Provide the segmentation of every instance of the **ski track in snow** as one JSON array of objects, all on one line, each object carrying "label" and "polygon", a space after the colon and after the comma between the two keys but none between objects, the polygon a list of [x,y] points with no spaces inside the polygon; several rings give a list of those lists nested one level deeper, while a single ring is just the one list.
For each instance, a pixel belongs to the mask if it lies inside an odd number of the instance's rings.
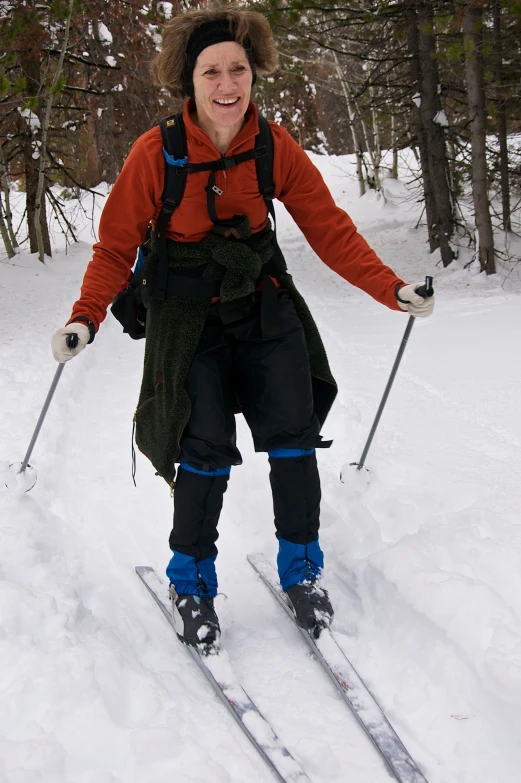
[{"label": "ski track in snow", "polygon": [[[415,231],[417,205],[402,201],[403,185],[389,182],[396,200],[385,207],[372,192],[357,200],[355,183],[342,175],[348,160],[314,156],[340,205],[345,207],[384,261],[411,283],[433,273],[439,301],[433,318],[416,323],[363,472],[348,464],[359,459],[406,325],[406,318],[390,312],[340,279],[317,259],[283,208],[278,210],[279,237],[289,265],[320,326],[340,392],[323,434],[335,439],[332,449],[319,452],[323,489],[322,539],[327,563],[326,579],[336,610],[336,638],[362,676],[431,783],[518,783],[521,758],[518,731],[521,715],[521,531],[519,362],[514,361],[521,322],[518,282],[502,289],[500,275],[488,280],[456,263],[444,271],[427,252],[422,231]],[[7,783],[268,782],[274,778],[220,704],[134,575],[134,565],[147,563],[162,574],[167,561],[172,508],[167,487],[138,453],[137,490],[131,480],[131,430],[142,365],[143,346],[128,339],[109,315],[94,344],[66,366],[32,458],[39,480],[27,496],[0,490],[0,697],[0,781]],[[315,783],[378,783],[389,779],[377,755],[288,620],[246,563],[246,554],[255,550],[276,558],[267,459],[253,451],[247,427],[239,417],[238,434],[245,465],[233,470],[220,526],[220,590],[217,605],[227,651],[239,679],[281,739]],[[82,242],[43,266],[27,253],[1,265],[0,412],[0,474],[23,457],[56,367],[48,347],[52,330],[66,321],[90,253],[87,227]]]}]

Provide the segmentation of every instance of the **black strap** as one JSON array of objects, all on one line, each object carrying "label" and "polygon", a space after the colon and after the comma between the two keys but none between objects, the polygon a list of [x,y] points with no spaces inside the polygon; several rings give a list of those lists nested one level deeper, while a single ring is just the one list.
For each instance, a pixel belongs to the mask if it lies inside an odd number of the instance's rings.
[{"label": "black strap", "polygon": [[215,172],[220,171],[226,171],[249,160],[255,160],[257,178],[259,190],[264,199],[268,211],[272,218],[275,237],[275,246],[278,272],[286,271],[286,266],[276,240],[276,220],[273,200],[275,193],[275,187],[273,177],[273,169],[274,151],[273,138],[268,121],[262,115],[258,116],[259,132],[256,136],[253,150],[207,162],[194,164],[188,164],[188,173],[210,172],[206,189],[207,195],[207,208],[210,218],[215,225],[221,225],[226,222],[218,219],[216,208],[216,196],[220,196],[222,192],[215,184]]},{"label": "black strap", "polygon": [[89,332],[90,338],[88,344],[90,344],[95,340],[96,330],[94,324],[89,318],[85,316],[79,315],[72,319],[71,323],[79,322],[83,322],[87,325]]},{"label": "black strap", "polygon": [[217,215],[215,201],[216,196],[222,195],[222,191],[216,186],[215,179],[215,172],[211,170],[206,188],[207,200],[207,210],[210,218],[215,225],[219,225],[219,220]]},{"label": "black strap", "polygon": [[156,223],[154,234],[159,244],[159,266],[152,297],[163,300],[167,298],[168,271],[169,267],[166,240],[167,227],[172,214],[181,201],[185,190],[188,167],[186,134],[181,112],[161,120],[160,125],[165,155],[165,177],[162,198],[162,209]]},{"label": "black strap", "polygon": [[215,225],[234,225],[235,220],[227,221],[220,220],[217,215],[216,206],[216,196],[222,195],[222,190],[217,187],[215,180],[215,173],[218,171],[225,171],[244,162],[256,158],[256,149],[254,149],[232,156],[222,158],[214,161],[189,166],[189,173],[209,170],[210,172],[206,188],[207,198],[207,210],[210,218]]},{"label": "black strap", "polygon": [[273,136],[268,121],[260,114],[258,118],[259,126],[259,133],[256,138],[255,147],[255,156],[256,170],[259,190],[264,199],[268,212],[272,219],[274,238],[274,255],[273,260],[279,274],[287,271],[287,266],[283,255],[278,244],[276,229],[276,219],[273,201],[275,194],[275,186],[273,178],[274,150]]},{"label": "black strap", "polygon": [[275,187],[273,179],[273,167],[274,155],[273,138],[268,121],[260,114],[258,118],[259,128],[259,134],[257,134],[255,142],[255,156],[256,170],[259,190],[265,201],[267,206],[269,201],[271,204],[275,194]]},{"label": "black strap", "polygon": [[167,286],[167,297],[174,296],[202,298],[211,298],[220,296],[220,281],[212,280],[207,280],[200,278],[194,278],[181,275],[169,275]]},{"label": "black strap", "polygon": [[[213,161],[193,164],[188,163],[186,135],[181,112],[161,120],[160,125],[165,155],[165,178],[162,199],[162,209],[158,217],[153,236],[158,240],[159,260],[158,271],[153,290],[148,293],[150,298],[164,300],[170,295],[174,295],[169,282],[169,268],[166,238],[168,224],[174,211],[181,201],[185,190],[187,174],[210,171],[207,187],[207,203],[208,213],[213,223],[217,225],[229,224],[233,226],[233,221],[220,221],[217,215],[215,199],[222,193],[215,183],[215,172],[224,171],[254,158],[259,189],[273,222],[274,242],[275,253],[273,260],[278,274],[285,272],[287,268],[276,238],[276,219],[273,204],[275,189],[273,178],[274,149],[272,132],[268,122],[263,116],[259,115],[259,132],[256,136],[254,148],[245,152]],[[195,296],[203,296],[203,293],[194,293]],[[199,285],[197,290],[202,291],[203,287]],[[186,290],[192,284],[188,282]],[[181,293],[175,295],[190,295]],[[181,284],[177,283],[178,290]]]},{"label": "black strap", "polygon": [[205,171],[212,171],[212,172],[228,170],[240,164],[256,157],[255,148],[242,153],[227,157],[224,156],[219,159],[212,161],[192,164],[188,163],[188,173],[197,173]]}]

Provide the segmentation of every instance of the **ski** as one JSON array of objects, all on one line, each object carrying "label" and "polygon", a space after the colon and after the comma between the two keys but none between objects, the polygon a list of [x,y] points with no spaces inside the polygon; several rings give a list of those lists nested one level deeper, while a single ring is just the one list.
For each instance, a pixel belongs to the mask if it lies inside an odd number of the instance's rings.
[{"label": "ski", "polygon": [[[337,688],[380,754],[389,771],[399,783],[427,783],[426,779],[410,755],[382,710],[350,662],[335,640],[329,628],[322,631],[319,638],[315,640],[309,632],[295,624],[309,647]],[[282,589],[275,569],[262,554],[249,554],[248,560],[256,572],[295,623],[294,613]]]},{"label": "ski", "polygon": [[[233,716],[244,733],[270,767],[278,780],[287,783],[311,783],[309,778],[284,746],[263,716],[237,680],[226,652],[222,649],[217,653],[202,656],[193,646],[184,646],[211,685]],[[151,567],[137,566],[135,571],[173,628],[173,620],[169,605],[168,588]]]}]

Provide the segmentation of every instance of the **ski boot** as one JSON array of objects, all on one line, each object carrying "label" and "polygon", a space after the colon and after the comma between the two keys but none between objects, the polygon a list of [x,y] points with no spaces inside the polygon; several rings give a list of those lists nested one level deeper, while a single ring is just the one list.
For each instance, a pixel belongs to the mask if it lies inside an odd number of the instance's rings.
[{"label": "ski boot", "polygon": [[293,585],[287,588],[286,593],[288,597],[296,619],[296,623],[316,639],[318,639],[323,629],[329,627],[334,613],[327,591],[321,588],[317,580],[310,580],[302,583]]},{"label": "ski boot", "polygon": [[217,652],[219,648],[220,630],[219,622],[214,607],[214,599],[210,597],[202,597],[190,594],[178,595],[172,585],[169,590],[172,603],[172,610],[175,630],[178,637],[183,643],[196,648],[201,654],[205,655]]}]

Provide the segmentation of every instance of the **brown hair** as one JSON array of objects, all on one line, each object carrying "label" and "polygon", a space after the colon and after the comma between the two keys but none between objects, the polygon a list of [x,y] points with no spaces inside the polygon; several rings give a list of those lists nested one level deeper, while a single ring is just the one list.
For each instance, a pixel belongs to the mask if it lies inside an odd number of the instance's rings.
[{"label": "brown hair", "polygon": [[186,51],[191,35],[200,25],[214,21],[226,20],[237,42],[242,45],[246,39],[258,74],[267,74],[273,72],[279,63],[274,37],[267,19],[258,12],[246,10],[234,4],[228,4],[224,6],[212,5],[204,9],[192,10],[174,17],[165,25],[162,38],[162,51],[151,61],[151,70],[156,83],[167,88],[174,97],[181,97],[185,95],[183,87],[183,77],[187,61]]}]

